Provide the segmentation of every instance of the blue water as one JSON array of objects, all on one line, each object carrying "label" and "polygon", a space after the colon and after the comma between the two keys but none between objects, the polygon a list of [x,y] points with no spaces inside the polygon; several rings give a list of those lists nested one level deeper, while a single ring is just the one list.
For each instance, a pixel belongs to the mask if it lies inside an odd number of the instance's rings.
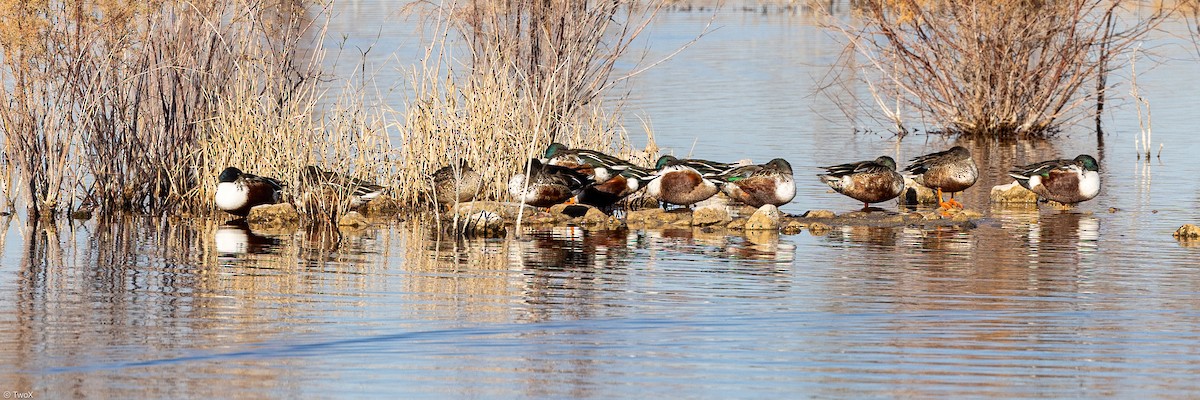
[{"label": "blue water", "polygon": [[[1165,144],[1162,156],[1144,164],[1133,153],[1138,116],[1127,97],[1106,118],[1106,146],[1101,150],[1088,127],[1074,128],[1048,142],[1019,144],[965,143],[979,159],[985,178],[959,199],[987,215],[976,229],[844,228],[788,235],[679,229],[602,232],[570,228],[512,233],[507,239],[436,240],[427,225],[412,220],[339,235],[316,231],[273,234],[221,227],[220,221],[143,218],[32,228],[18,220],[0,220],[0,387],[39,398],[114,397],[647,398],[896,398],[1197,397],[1200,371],[1200,249],[1170,237],[1182,223],[1200,223],[1200,165],[1190,127],[1199,69],[1188,40],[1162,38],[1160,50],[1181,59],[1148,70],[1137,82],[1153,108],[1153,142]],[[889,155],[904,160],[952,145],[947,138],[917,134],[899,140],[882,129],[850,120],[814,90],[838,46],[805,15],[747,13],[731,9],[717,15],[715,30],[675,58],[634,79],[629,121],[648,118],[659,146],[675,153],[718,159],[787,157],[796,169],[798,196],[782,210],[795,214],[811,209],[854,210],[860,204],[828,191],[813,177],[819,166]],[[1069,210],[987,206],[987,187],[1002,183],[1011,164],[1092,153],[1101,158],[1104,187],[1099,198]],[[381,2],[353,2],[330,29],[357,45],[374,42],[383,66],[392,51],[404,54],[422,43]],[[673,12],[663,14],[650,31],[651,57],[665,55],[702,28],[712,14]],[[632,140],[639,141],[640,123],[627,123]]]}]

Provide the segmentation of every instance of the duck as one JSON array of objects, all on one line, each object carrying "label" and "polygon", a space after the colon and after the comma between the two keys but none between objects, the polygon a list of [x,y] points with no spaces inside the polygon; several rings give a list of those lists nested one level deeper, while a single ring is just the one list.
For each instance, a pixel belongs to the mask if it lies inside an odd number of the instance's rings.
[{"label": "duck", "polygon": [[706,176],[713,177],[717,176],[743,165],[736,163],[726,163],[700,159],[680,159],[670,155],[663,155],[656,162],[655,169],[661,169],[669,163],[681,163],[689,166]]},{"label": "duck", "polygon": [[618,176],[625,169],[634,165],[627,161],[598,151],[583,149],[572,149],[560,143],[554,142],[546,148],[542,162],[546,164],[567,167],[590,176],[594,182],[603,183]]},{"label": "duck", "polygon": [[275,179],[246,173],[235,167],[227,167],[220,174],[214,200],[217,208],[230,214],[243,218],[247,216],[251,208],[261,205],[277,204],[281,199],[283,185]]},{"label": "duck", "polygon": [[435,193],[435,199],[438,204],[450,204],[474,200],[482,189],[483,180],[480,174],[468,165],[467,160],[460,160],[456,168],[451,164],[438,169],[430,175]]},{"label": "duck", "polygon": [[561,166],[545,164],[538,158],[534,158],[529,161],[527,173],[514,175],[510,180],[508,186],[509,193],[519,202],[537,207],[547,207],[568,201],[576,196],[586,187],[594,183],[592,178],[571,168]]},{"label": "duck", "polygon": [[869,208],[871,203],[876,203],[893,199],[897,197],[903,192],[905,184],[904,177],[896,172],[896,163],[891,157],[881,156],[876,159],[823,167],[828,173],[817,175],[821,181],[839,193],[860,201],[864,203],[864,210]]},{"label": "duck", "polygon": [[310,166],[304,168],[300,174],[300,181],[311,187],[323,187],[331,189],[336,194],[349,196],[349,208],[358,208],[383,194],[385,187],[356,178],[324,170],[317,166]]},{"label": "duck", "polygon": [[655,177],[655,170],[633,166],[628,166],[621,173],[606,181],[586,186],[578,198],[579,203],[593,206],[599,208],[607,208],[628,196],[646,187],[647,183]]},{"label": "duck", "polygon": [[[969,150],[961,146],[955,146],[948,150],[924,155],[912,159],[903,172],[910,175],[918,183],[929,188],[936,190],[937,198],[941,208],[963,208],[962,204],[953,199],[954,194],[962,191],[974,185],[978,178],[978,170]],[[947,202],[943,197],[943,193],[950,193],[951,198]]]},{"label": "duck", "polygon": [[765,164],[736,167],[720,175],[721,180],[725,182],[722,186],[722,192],[731,198],[756,208],[770,203],[778,207],[788,203],[795,197],[796,190],[791,164],[781,158],[775,158]]},{"label": "duck", "polygon": [[678,159],[672,156],[667,155],[661,157],[656,163],[657,172],[650,182],[646,186],[647,193],[665,203],[688,206],[705,200],[713,196],[721,190],[721,181],[717,180],[719,175],[732,167],[728,164],[694,159]]},{"label": "duck", "polygon": [[1072,159],[1060,159],[1044,161],[1028,165],[1014,167],[1009,174],[1022,186],[1043,198],[1065,204],[1074,204],[1093,199],[1098,195],[1100,188],[1100,178],[1098,172],[1098,161],[1088,154],[1082,154]]}]

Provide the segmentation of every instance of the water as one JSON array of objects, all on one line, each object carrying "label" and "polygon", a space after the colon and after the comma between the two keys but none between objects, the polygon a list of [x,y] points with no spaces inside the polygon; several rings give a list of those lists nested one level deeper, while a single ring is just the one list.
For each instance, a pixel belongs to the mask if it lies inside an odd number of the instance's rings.
[{"label": "water", "polygon": [[[903,397],[1196,397],[1200,370],[1200,249],[1175,241],[1169,234],[1182,223],[1200,223],[1200,165],[1189,157],[1200,149],[1190,135],[1191,108],[1197,92],[1191,42],[1163,38],[1159,50],[1180,59],[1147,72],[1138,81],[1154,112],[1154,142],[1166,145],[1162,158],[1139,163],[1132,148],[1138,119],[1130,101],[1106,117],[1106,148],[1100,149],[1087,129],[1072,130],[1048,142],[1016,144],[965,143],[980,161],[985,179],[959,199],[987,215],[977,229],[842,228],[791,235],[714,232],[699,229],[593,232],[564,228],[490,240],[438,240],[423,223],[409,221],[341,236],[315,231],[275,234],[219,226],[220,221],[141,218],[32,229],[19,220],[0,220],[0,385],[6,391],[38,397],[532,397],[557,398]],[[815,178],[818,166],[890,155],[901,160],[952,145],[943,137],[916,135],[898,141],[888,133],[853,133],[859,127],[811,89],[838,48],[805,17],[730,11],[718,15],[716,30],[673,60],[635,79],[632,111],[651,121],[659,145],[674,152],[718,159],[788,157],[797,171],[798,196],[784,211],[857,209],[855,201],[826,191]],[[986,188],[1005,181],[1002,172],[1014,163],[1095,153],[1101,161],[1104,187],[1099,198],[1068,211],[987,205]],[[409,49],[420,42],[377,3],[355,2],[330,31],[383,37],[377,49]],[[666,54],[708,22],[704,13],[666,13],[651,31],[652,56]]]}]

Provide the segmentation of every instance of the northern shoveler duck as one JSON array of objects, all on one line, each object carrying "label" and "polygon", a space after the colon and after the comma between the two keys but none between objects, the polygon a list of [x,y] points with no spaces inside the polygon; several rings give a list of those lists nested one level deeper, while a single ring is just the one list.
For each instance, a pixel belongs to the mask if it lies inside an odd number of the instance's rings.
[{"label": "northern shoveler duck", "polygon": [[1046,199],[1066,204],[1073,204],[1092,199],[1100,192],[1100,178],[1098,172],[1098,162],[1091,155],[1082,154],[1073,159],[1063,159],[1044,161],[1030,165],[1013,167],[1009,175],[1016,179],[1020,185]]},{"label": "northern shoveler duck", "polygon": [[[904,171],[912,176],[917,183],[936,190],[939,204],[943,209],[952,207],[963,208],[962,204],[953,199],[954,194],[970,187],[975,183],[978,177],[978,169],[968,149],[961,146],[955,146],[948,150],[929,154],[913,158]],[[947,201],[943,200],[943,192],[951,194],[951,199]]]},{"label": "northern shoveler duck", "polygon": [[714,161],[699,159],[679,159],[670,155],[664,155],[657,160],[655,168],[660,170],[668,164],[673,163],[679,163],[687,165],[696,170],[705,176],[714,177],[725,173],[734,168],[741,166],[741,164],[716,162]]},{"label": "northern shoveler duck", "polygon": [[357,208],[378,197],[384,192],[385,187],[356,178],[324,170],[316,166],[308,166],[300,172],[300,180],[308,185],[316,187],[325,187],[333,190],[334,194],[349,196],[349,208]]},{"label": "northern shoveler duck", "polygon": [[889,200],[897,197],[904,191],[904,178],[896,170],[896,163],[891,157],[881,156],[874,160],[862,161],[826,167],[827,173],[818,175],[820,180],[836,191],[864,203],[864,209],[869,208],[870,204]]},{"label": "northern shoveler duck", "polygon": [[244,173],[236,167],[228,167],[221,172],[215,196],[215,204],[221,210],[239,217],[246,217],[252,207],[262,205],[279,203],[283,185],[275,179]]},{"label": "northern shoveler duck", "polygon": [[581,204],[585,204],[600,208],[609,207],[624,198],[645,187],[647,183],[655,177],[655,171],[630,165],[619,174],[604,182],[587,186],[579,196],[578,199]]},{"label": "northern shoveler duck", "polygon": [[544,152],[543,163],[571,168],[590,176],[596,183],[603,183],[617,176],[625,169],[634,165],[630,162],[598,151],[583,149],[571,149],[560,143],[551,143]]},{"label": "northern shoveler duck", "polygon": [[553,165],[543,164],[540,159],[535,158],[530,160],[527,173],[514,175],[509,181],[508,188],[511,195],[517,200],[536,207],[546,207],[565,202],[578,194],[587,186],[595,182],[591,178],[571,168]]},{"label": "northern shoveler duck", "polygon": [[720,176],[722,181],[727,182],[722,186],[722,191],[731,198],[742,202],[753,207],[760,207],[766,204],[780,206],[789,202],[794,198],[796,191],[791,165],[784,159],[776,158],[763,165],[750,165],[733,168]]},{"label": "northern shoveler duck", "polygon": [[657,171],[656,176],[646,185],[648,194],[665,203],[681,205],[691,205],[707,199],[720,191],[719,175],[732,167],[733,165],[702,160],[688,159],[678,159],[672,156],[662,156],[656,164]]},{"label": "northern shoveler duck", "polygon": [[473,200],[482,189],[483,183],[481,175],[469,166],[466,160],[460,160],[458,166],[449,165],[436,170],[430,177],[433,183],[436,202],[440,204],[450,204]]}]

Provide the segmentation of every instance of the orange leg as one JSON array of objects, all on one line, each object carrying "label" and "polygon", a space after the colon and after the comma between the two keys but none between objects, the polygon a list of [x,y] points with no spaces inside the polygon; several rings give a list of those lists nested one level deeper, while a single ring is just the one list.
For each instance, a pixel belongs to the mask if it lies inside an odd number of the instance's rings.
[{"label": "orange leg", "polygon": [[961,209],[965,207],[962,203],[958,202],[954,199],[954,195],[952,192],[951,197],[951,198],[947,203],[954,207]]},{"label": "orange leg", "polygon": [[940,187],[935,189],[936,191],[937,198],[940,208],[947,209],[952,207],[953,206],[949,203],[943,200],[943,193]]}]

